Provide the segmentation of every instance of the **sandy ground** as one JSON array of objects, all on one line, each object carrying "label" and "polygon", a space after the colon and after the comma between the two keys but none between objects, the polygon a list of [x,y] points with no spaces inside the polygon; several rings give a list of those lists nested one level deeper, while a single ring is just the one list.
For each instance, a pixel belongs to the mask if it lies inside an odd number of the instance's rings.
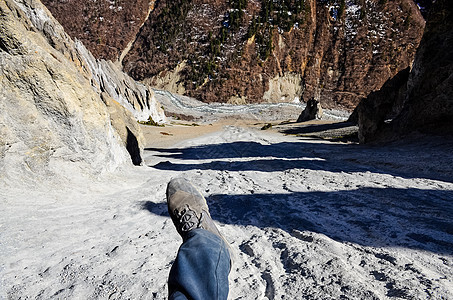
[{"label": "sandy ground", "polygon": [[172,146],[183,141],[206,135],[206,134],[222,130],[223,126],[233,123],[234,124],[240,123],[245,126],[248,124],[252,124],[252,122],[243,121],[219,120],[208,123],[201,123],[173,120],[164,126],[160,127],[144,125],[140,125],[141,128],[146,141],[145,148],[154,147],[163,148]]},{"label": "sandy ground", "polygon": [[[294,121],[282,120],[276,120],[265,122],[252,119],[224,119],[212,120],[212,122],[198,122],[175,120],[171,119],[168,123],[161,127],[144,125],[140,125],[142,131],[146,141],[145,148],[163,148],[170,147],[183,141],[196,138],[217,131],[221,131],[223,127],[230,125],[245,128],[252,128],[258,130],[267,130],[273,132],[279,132],[284,134],[333,140],[343,137],[348,137],[345,141],[354,142],[359,142],[355,137],[358,127],[348,123],[328,120],[314,120],[298,123]],[[269,127],[265,129],[262,127]]]},{"label": "sandy ground", "polygon": [[144,166],[126,169],[102,179],[76,182],[49,190],[38,186],[28,190],[4,189],[1,194],[0,227],[0,298],[8,299],[163,299],[167,298],[166,283],[169,270],[181,241],[166,212],[165,193],[166,184],[172,177],[185,176],[194,182],[206,196],[214,219],[234,250],[236,258],[230,277],[230,299],[453,299],[453,141],[440,138],[415,138],[379,147],[370,147],[300,136],[296,133],[286,135],[281,132],[298,126],[275,125],[269,130],[259,130],[262,125],[237,120],[201,126],[176,125],[144,129],[148,140]]}]

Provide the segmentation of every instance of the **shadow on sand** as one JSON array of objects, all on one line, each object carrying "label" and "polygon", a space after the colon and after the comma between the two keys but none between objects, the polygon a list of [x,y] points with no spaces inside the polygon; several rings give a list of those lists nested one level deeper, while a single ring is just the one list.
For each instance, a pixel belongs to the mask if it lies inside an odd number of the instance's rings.
[{"label": "shadow on sand", "polygon": [[[356,127],[353,123],[347,122],[334,122],[336,123],[325,124],[321,124],[299,125],[293,125],[292,127],[279,131],[285,134],[306,134],[324,132],[322,131],[338,130],[348,128],[356,128]],[[302,123],[298,123],[296,124],[300,124]],[[287,123],[290,124],[292,123]]]},{"label": "shadow on sand", "polygon": [[[335,172],[369,172],[385,174],[407,178],[423,178],[453,182],[453,172],[450,167],[452,155],[440,150],[433,146],[426,150],[422,148],[414,154],[413,149],[419,147],[415,144],[408,150],[399,146],[373,147],[349,144],[312,142],[306,140],[293,142],[284,142],[272,144],[263,144],[256,142],[250,142],[240,141],[231,143],[213,144],[183,148],[162,149],[158,148],[149,148],[144,150],[156,152],[153,156],[170,159],[149,167],[162,170],[185,171],[196,169],[203,170],[256,171],[268,172],[281,171],[297,168],[315,170],[321,170]],[[180,160],[174,163],[169,160]],[[188,164],[183,161],[193,161]],[[199,162],[201,160],[212,160]]]},{"label": "shadow on sand", "polygon": [[[282,194],[212,195],[207,198],[213,219],[225,224],[239,225],[246,226],[250,225],[262,228],[280,228],[291,234],[294,230],[315,232],[320,233],[340,242],[350,242],[373,247],[400,247],[425,250],[435,253],[453,255],[453,191],[385,188],[364,188],[356,190],[331,192],[301,192]],[[168,216],[166,203],[145,202],[143,208],[157,215]]]},{"label": "shadow on sand", "polygon": [[[436,253],[453,255],[453,190],[442,190],[392,187],[380,188],[363,187],[349,190],[322,192],[292,192],[277,194],[210,195],[207,199],[213,218],[221,223],[246,226],[250,225],[262,228],[279,228],[291,234],[296,230],[317,232],[339,241],[375,247],[401,247],[426,250]],[[415,140],[375,147],[294,139],[294,141],[270,144],[265,141],[261,143],[244,141],[168,149],[147,149],[160,159],[169,159],[150,167],[163,170],[184,171],[192,170],[251,171],[272,172],[298,168],[302,169],[319,170],[341,173],[366,172],[385,174],[407,178],[423,178],[453,182],[451,163],[453,142],[435,139]],[[166,204],[156,204],[149,202],[143,207],[152,213],[167,216]]]}]

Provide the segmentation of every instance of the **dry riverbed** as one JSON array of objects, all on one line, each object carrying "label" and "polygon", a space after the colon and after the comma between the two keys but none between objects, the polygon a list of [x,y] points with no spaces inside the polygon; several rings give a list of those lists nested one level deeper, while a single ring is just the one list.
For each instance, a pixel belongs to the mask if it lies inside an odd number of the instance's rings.
[{"label": "dry riverbed", "polygon": [[1,239],[0,298],[73,299],[161,299],[167,298],[166,283],[169,270],[181,241],[166,212],[165,193],[166,184],[172,177],[183,176],[193,181],[206,196],[214,218],[234,250],[236,258],[230,277],[230,299],[453,299],[453,194],[452,141],[435,138],[416,138],[379,147],[361,146],[351,142],[334,142],[316,137],[320,128],[328,130],[341,128],[336,123],[320,124],[283,124],[279,120],[268,130],[260,130],[267,122],[225,120],[197,126],[174,124],[163,127],[143,128],[147,143],[143,166],[122,170],[91,181],[78,180],[48,189],[53,179],[48,178],[44,188],[39,186],[27,190],[5,189],[1,193],[0,229]]}]

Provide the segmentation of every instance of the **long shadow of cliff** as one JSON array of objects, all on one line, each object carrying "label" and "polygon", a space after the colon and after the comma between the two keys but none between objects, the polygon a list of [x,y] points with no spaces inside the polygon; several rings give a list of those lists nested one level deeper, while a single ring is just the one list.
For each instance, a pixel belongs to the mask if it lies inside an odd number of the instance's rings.
[{"label": "long shadow of cliff", "polygon": [[[157,152],[154,156],[170,159],[151,166],[157,169],[165,170],[184,171],[196,169],[203,170],[254,171],[272,172],[298,168],[336,172],[368,172],[387,174],[408,178],[423,178],[453,182],[452,172],[445,172],[445,166],[451,165],[450,160],[451,156],[436,153],[436,159],[429,159],[429,149],[436,149],[432,147],[427,149],[420,148],[419,153],[425,155],[418,157],[416,152],[410,152],[398,147],[374,147],[346,144],[310,142],[304,139],[304,142],[286,142],[271,144],[262,144],[255,142],[239,142],[204,145],[184,148],[172,148],[168,149],[152,148],[144,149]],[[213,160],[206,162],[196,163],[201,160]],[[195,162],[185,163],[188,159]],[[175,163],[169,160],[180,160]],[[446,163],[441,163],[442,159]]]},{"label": "long shadow of cliff", "polygon": [[297,126],[293,126],[293,127],[281,130],[280,132],[287,134],[303,134],[318,133],[323,131],[334,130],[342,129],[354,126],[355,125],[349,122],[336,122],[338,123],[322,124],[313,124],[307,125],[301,124]]},{"label": "long shadow of cliff", "polygon": [[314,148],[305,146],[301,143],[284,142],[266,145],[257,142],[241,141],[236,142],[204,145],[184,148],[172,148],[168,149],[154,148],[146,148],[146,150],[162,152],[156,156],[171,158],[188,160],[199,159],[212,159],[229,158],[252,157],[268,157],[268,156],[280,158],[294,158],[301,157],[306,154],[310,155],[307,151]]},{"label": "long shadow of cliff", "polygon": [[[295,230],[316,232],[320,233],[340,242],[351,242],[366,246],[379,247],[400,247],[425,250],[435,253],[452,255],[453,249],[453,191],[425,190],[418,189],[372,188],[363,188],[355,190],[331,192],[297,192],[285,194],[212,195],[207,198],[213,219],[225,224],[248,226],[249,225],[261,228],[279,228],[293,235]],[[156,204],[152,202],[146,202],[144,208],[153,213],[168,216],[165,203]]]}]

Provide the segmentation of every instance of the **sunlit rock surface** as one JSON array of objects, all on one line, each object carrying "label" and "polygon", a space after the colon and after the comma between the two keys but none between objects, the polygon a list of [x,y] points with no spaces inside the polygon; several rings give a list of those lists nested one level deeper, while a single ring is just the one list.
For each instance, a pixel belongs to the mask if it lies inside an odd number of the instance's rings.
[{"label": "sunlit rock surface", "polygon": [[[140,130],[131,114],[126,113],[124,108],[119,105],[115,106],[118,118],[112,125],[111,105],[107,107],[93,83],[93,74],[87,62],[72,40],[44,6],[38,1],[7,0],[0,3],[0,101],[0,180],[11,185],[27,182],[44,181],[50,178],[70,178],[78,174],[97,176],[116,169],[134,159],[132,154],[127,152],[128,136],[120,133],[129,130],[138,143],[142,142]],[[143,144],[138,144],[139,149],[143,149]],[[109,99],[110,104],[115,100]]]}]

